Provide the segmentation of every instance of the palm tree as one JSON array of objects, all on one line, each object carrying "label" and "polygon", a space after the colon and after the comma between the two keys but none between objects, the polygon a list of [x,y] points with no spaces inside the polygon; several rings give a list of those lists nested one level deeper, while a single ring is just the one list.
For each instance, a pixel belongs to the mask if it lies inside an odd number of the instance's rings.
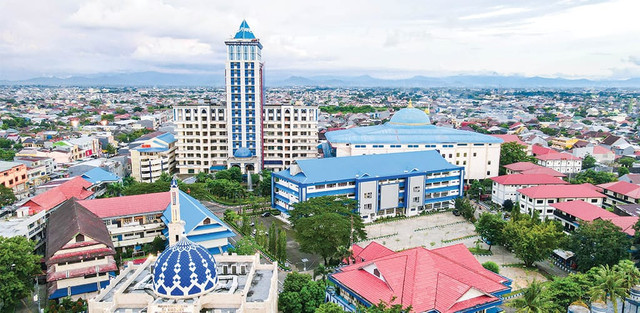
[{"label": "palm tree", "polygon": [[620,275],[621,275],[624,281],[624,284],[627,289],[630,289],[640,283],[640,271],[635,265],[633,261],[627,260],[621,260],[618,264],[614,266],[614,270]]},{"label": "palm tree", "polygon": [[326,267],[322,264],[319,265],[314,269],[313,276],[314,279],[320,275],[323,281],[326,280],[327,276],[327,275],[331,273],[331,269]]},{"label": "palm tree", "polygon": [[507,305],[511,307],[516,308],[516,312],[521,313],[545,313],[550,311],[550,301],[548,301],[548,295],[544,292],[546,291],[541,284],[534,279],[525,290],[522,297],[513,300]]},{"label": "palm tree", "polygon": [[615,268],[612,268],[608,265],[600,266],[597,270],[594,277],[595,282],[590,291],[591,297],[591,301],[601,301],[605,302],[610,301],[613,305],[614,312],[618,312],[618,306],[617,299],[620,298],[624,299],[628,294],[627,282],[623,276]]}]

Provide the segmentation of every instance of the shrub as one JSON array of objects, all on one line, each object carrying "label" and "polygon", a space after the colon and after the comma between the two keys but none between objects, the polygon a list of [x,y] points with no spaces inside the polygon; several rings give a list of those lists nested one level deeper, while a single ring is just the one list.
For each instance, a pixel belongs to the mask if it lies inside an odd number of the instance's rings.
[{"label": "shrub", "polygon": [[496,263],[491,261],[487,261],[487,262],[482,263],[482,265],[484,268],[497,274],[499,273],[499,267]]}]

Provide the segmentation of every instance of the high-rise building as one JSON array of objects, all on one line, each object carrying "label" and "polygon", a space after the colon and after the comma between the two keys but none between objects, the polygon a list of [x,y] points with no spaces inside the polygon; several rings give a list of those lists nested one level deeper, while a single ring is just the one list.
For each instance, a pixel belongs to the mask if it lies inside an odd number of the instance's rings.
[{"label": "high-rise building", "polygon": [[226,105],[230,123],[227,123],[228,145],[227,151],[235,157],[239,150],[240,157],[247,157],[256,156],[252,170],[262,167],[263,154],[262,131],[263,77],[262,73],[261,52],[262,46],[259,40],[255,37],[246,21],[242,21],[238,31],[232,39],[225,41],[227,48],[227,60],[225,68],[226,98]]},{"label": "high-rise building", "polygon": [[176,124],[177,150],[176,154],[177,166],[180,174],[191,174],[221,170],[234,166],[240,167],[245,174],[248,170],[254,173],[264,168],[275,170],[283,170],[292,164],[295,159],[316,158],[318,141],[317,131],[318,119],[318,106],[307,106],[300,102],[281,104],[264,104],[261,53],[262,46],[244,20],[234,38],[225,41],[228,49],[228,57],[226,65],[226,103],[213,103],[207,99],[202,100],[195,104],[182,104],[174,106],[174,120]]}]

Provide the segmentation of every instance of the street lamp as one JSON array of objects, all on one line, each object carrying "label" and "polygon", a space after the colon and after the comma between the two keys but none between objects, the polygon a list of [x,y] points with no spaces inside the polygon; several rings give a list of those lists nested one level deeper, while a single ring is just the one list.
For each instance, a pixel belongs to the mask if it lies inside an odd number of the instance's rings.
[{"label": "street lamp", "polygon": [[304,266],[303,271],[304,271],[308,270],[306,268],[306,262],[310,261],[306,258],[302,258],[301,261],[303,262]]}]

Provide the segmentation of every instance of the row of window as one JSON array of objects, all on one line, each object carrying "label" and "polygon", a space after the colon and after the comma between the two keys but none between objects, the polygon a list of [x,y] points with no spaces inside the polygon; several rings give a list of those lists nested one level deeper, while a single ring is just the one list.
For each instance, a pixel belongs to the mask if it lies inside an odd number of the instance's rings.
[{"label": "row of window", "polygon": [[[419,148],[420,146],[421,145],[414,144],[410,144],[406,146],[408,147],[406,148]],[[426,148],[435,148],[438,146],[434,144],[427,144],[423,146]],[[386,146],[384,145],[375,144],[371,146],[374,148],[383,148]],[[451,144],[445,144],[441,146],[444,148],[452,148],[455,146]],[[356,145],[353,147],[358,148],[367,148],[367,145]],[[403,145],[390,145],[391,148],[399,148]],[[468,144],[458,144],[458,146],[465,146]],[[482,146],[485,144],[473,144]],[[466,152],[465,155],[466,157]]]}]

